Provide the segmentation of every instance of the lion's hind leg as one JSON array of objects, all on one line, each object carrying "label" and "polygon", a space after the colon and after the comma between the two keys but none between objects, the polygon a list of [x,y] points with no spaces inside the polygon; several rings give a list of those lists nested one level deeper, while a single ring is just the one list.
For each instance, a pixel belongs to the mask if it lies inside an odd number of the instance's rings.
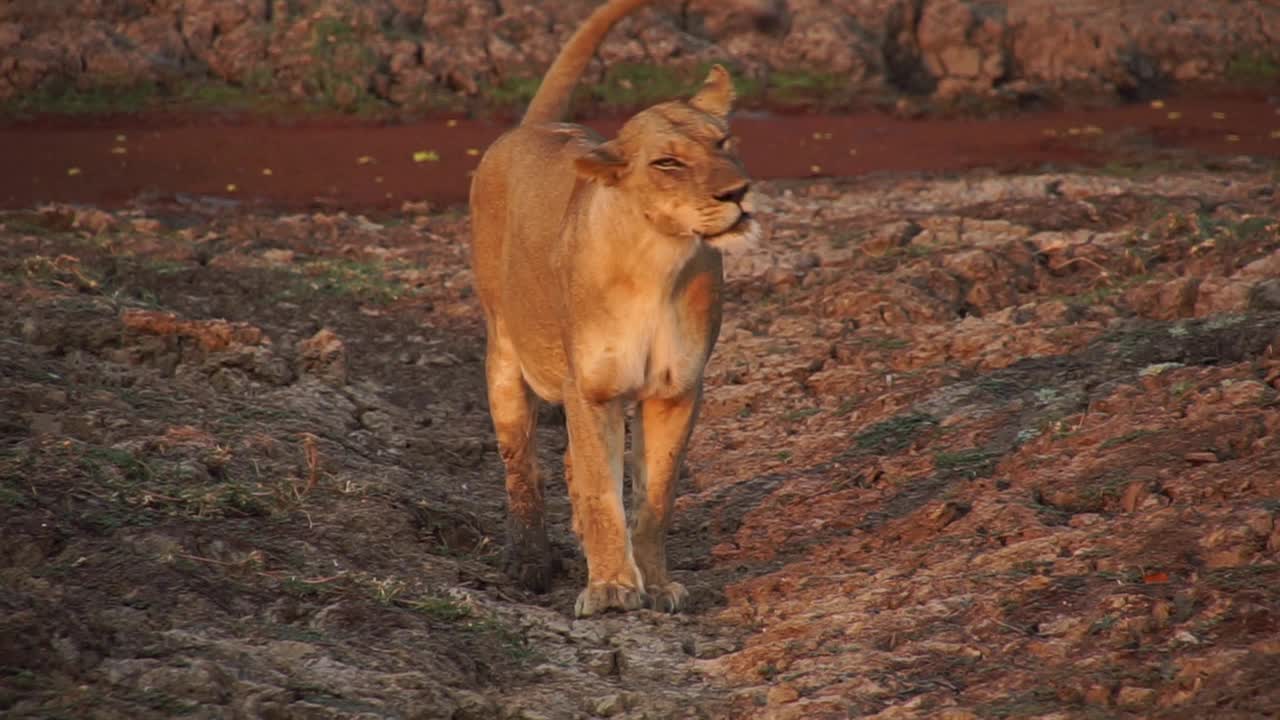
[{"label": "lion's hind leg", "polygon": [[500,322],[492,322],[489,327],[485,364],[491,417],[506,472],[507,507],[506,526],[507,535],[504,562],[505,571],[522,586],[534,592],[547,592],[556,564],[548,542],[545,521],[543,484],[537,464],[534,435],[538,399],[523,378],[518,358],[510,342],[503,334]]}]

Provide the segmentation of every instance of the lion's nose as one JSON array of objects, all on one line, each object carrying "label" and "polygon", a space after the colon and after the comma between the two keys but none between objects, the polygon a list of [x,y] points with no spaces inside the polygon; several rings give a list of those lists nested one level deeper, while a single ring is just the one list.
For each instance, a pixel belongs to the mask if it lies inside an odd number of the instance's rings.
[{"label": "lion's nose", "polygon": [[744,182],[739,185],[727,190],[714,195],[715,199],[721,202],[726,202],[741,203],[745,197],[749,189],[749,183]]}]

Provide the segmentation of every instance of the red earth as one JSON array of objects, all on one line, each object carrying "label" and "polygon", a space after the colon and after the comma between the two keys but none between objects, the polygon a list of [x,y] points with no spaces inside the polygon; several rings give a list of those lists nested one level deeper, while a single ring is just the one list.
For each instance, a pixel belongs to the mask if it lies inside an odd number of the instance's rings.
[{"label": "red earth", "polygon": [[[140,197],[162,199],[185,194],[223,196],[254,204],[300,208],[391,209],[409,200],[448,204],[465,201],[469,174],[483,149],[508,126],[498,121],[443,119],[396,125],[325,121],[284,122],[221,117],[141,117],[85,119],[47,119],[0,126],[0,208],[20,208],[50,201],[120,206]],[[1097,110],[1058,111],[987,120],[903,119],[883,114],[823,115],[742,114],[734,121],[749,170],[759,179],[862,175],[882,171],[957,171],[985,167],[1007,170],[1050,164],[1102,166],[1169,148],[1187,149],[1215,156],[1246,155],[1280,157],[1280,111],[1273,99],[1241,97],[1178,98]],[[606,134],[617,130],[618,120],[587,123]]]}]

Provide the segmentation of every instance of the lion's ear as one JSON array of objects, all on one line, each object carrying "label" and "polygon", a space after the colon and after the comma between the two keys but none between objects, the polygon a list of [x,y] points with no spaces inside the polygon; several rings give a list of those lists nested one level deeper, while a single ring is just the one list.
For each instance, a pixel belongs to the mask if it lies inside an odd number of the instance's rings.
[{"label": "lion's ear", "polygon": [[736,98],[736,94],[730,74],[722,65],[718,64],[712,67],[700,90],[689,101],[690,105],[697,109],[717,117],[724,118],[728,115]]},{"label": "lion's ear", "polygon": [[582,177],[598,181],[606,185],[615,185],[621,180],[623,173],[627,166],[626,160],[618,147],[613,142],[607,142],[599,145],[575,160],[575,164],[578,174]]}]

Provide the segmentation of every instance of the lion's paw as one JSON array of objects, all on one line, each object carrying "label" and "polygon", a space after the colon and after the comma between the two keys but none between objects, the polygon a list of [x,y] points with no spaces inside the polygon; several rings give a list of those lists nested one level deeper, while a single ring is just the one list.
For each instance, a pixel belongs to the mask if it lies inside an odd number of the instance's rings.
[{"label": "lion's paw", "polygon": [[601,583],[590,585],[579,594],[575,606],[575,616],[586,617],[613,608],[628,611],[642,608],[646,605],[647,597],[645,593],[636,587],[626,586],[615,583]]},{"label": "lion's paw", "polygon": [[555,573],[555,565],[551,557],[535,557],[525,556],[518,552],[506,551],[504,559],[504,573],[521,587],[528,591],[541,594],[550,590],[552,578]]},{"label": "lion's paw", "polygon": [[559,569],[559,557],[547,541],[545,531],[524,530],[514,523],[508,523],[508,539],[505,547],[503,560],[504,572],[524,589],[537,593],[545,593],[550,589],[552,578]]},{"label": "lion's paw", "polygon": [[683,585],[677,582],[669,582],[660,586],[648,586],[647,591],[650,601],[649,607],[656,611],[670,613],[679,612],[686,604],[689,593]]}]

